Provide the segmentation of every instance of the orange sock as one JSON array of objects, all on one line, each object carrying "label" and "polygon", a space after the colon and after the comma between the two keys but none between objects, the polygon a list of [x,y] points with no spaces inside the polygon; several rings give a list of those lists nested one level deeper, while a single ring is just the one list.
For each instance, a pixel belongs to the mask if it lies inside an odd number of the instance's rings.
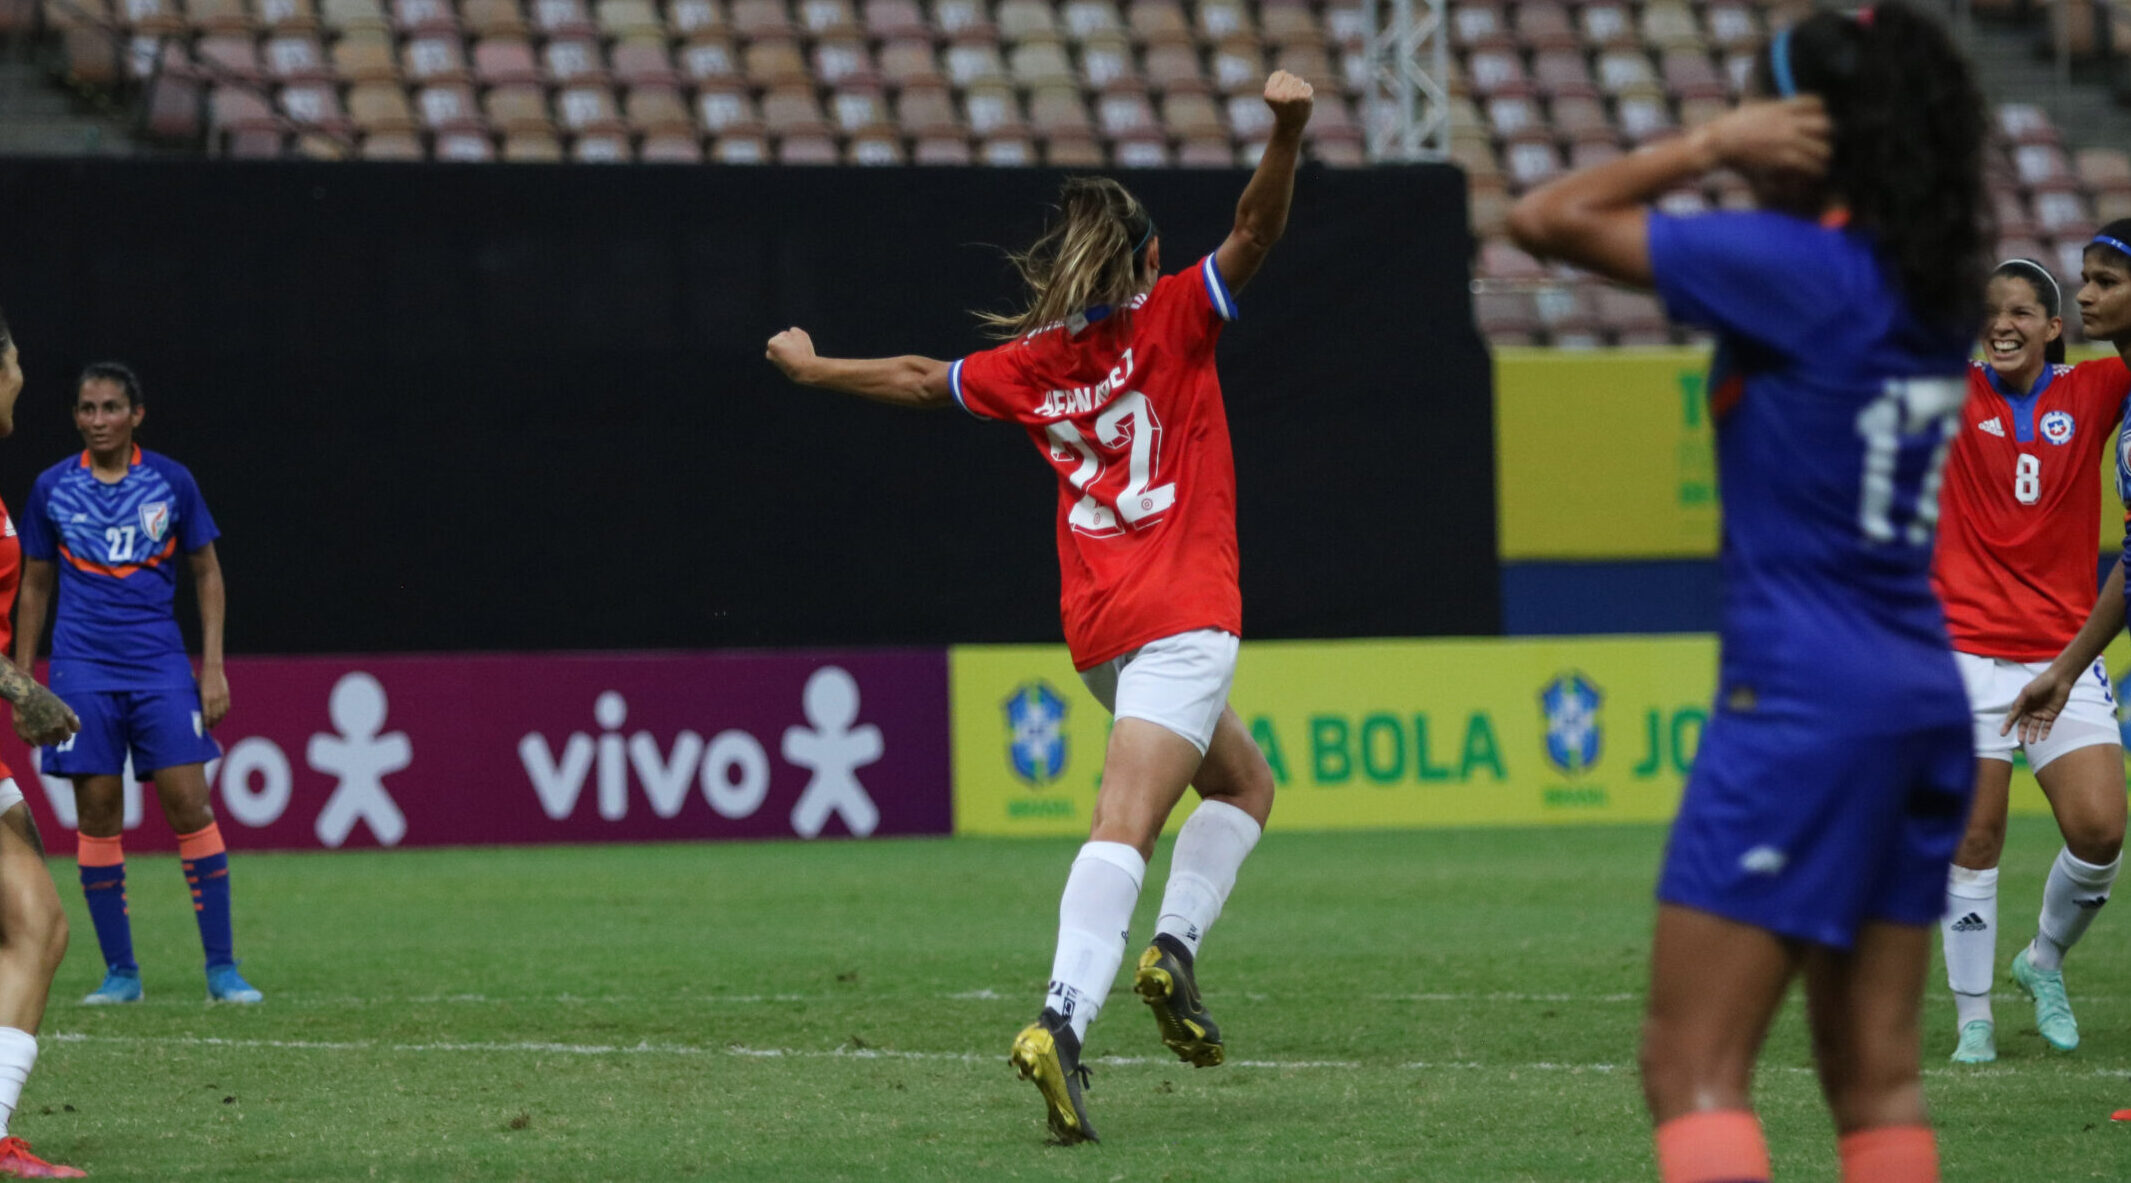
[{"label": "orange sock", "polygon": [[123,841],[121,836],[98,837],[77,833],[77,862],[79,867],[96,868],[123,865]]},{"label": "orange sock", "polygon": [[1929,1126],[1888,1126],[1859,1131],[1839,1138],[1838,1146],[1844,1183],[1938,1183],[1940,1176],[1934,1133]]},{"label": "orange sock", "polygon": [[1766,1183],[1771,1170],[1765,1141],[1756,1116],[1745,1109],[1694,1112],[1666,1121],[1657,1127],[1655,1136],[1662,1183]]},{"label": "orange sock", "polygon": [[208,826],[194,833],[177,835],[180,858],[189,861],[201,859],[227,852],[217,823],[210,822]]}]

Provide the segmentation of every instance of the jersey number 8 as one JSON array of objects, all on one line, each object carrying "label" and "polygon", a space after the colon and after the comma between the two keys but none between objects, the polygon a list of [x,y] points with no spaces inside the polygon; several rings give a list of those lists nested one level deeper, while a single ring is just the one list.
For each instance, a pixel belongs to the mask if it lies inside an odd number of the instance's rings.
[{"label": "jersey number 8", "polygon": [[2033,455],[2024,453],[2017,456],[2014,490],[2015,499],[2022,505],[2034,505],[2040,500],[2040,466],[2038,458]]},{"label": "jersey number 8", "polygon": [[[1890,544],[1900,541],[1913,546],[1928,545],[1938,519],[1938,502],[1944,463],[1951,443],[1953,420],[1966,395],[1966,384],[1959,378],[1889,379],[1880,394],[1857,415],[1856,428],[1865,443],[1860,509],[1860,529],[1869,543]],[[1904,444],[1923,444],[1934,430],[1937,436],[1908,520],[1898,525],[1895,520],[1897,473]]]}]

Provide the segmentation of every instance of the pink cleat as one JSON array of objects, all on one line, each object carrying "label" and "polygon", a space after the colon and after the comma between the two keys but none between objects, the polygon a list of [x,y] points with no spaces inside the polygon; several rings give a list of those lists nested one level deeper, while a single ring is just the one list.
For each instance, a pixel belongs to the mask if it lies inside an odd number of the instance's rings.
[{"label": "pink cleat", "polygon": [[86,1172],[73,1167],[47,1162],[33,1154],[28,1143],[17,1137],[0,1138],[0,1178],[86,1178]]}]

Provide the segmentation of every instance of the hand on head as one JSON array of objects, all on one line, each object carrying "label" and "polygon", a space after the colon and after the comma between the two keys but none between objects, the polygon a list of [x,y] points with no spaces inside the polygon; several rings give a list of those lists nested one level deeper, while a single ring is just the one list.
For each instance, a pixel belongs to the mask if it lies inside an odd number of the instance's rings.
[{"label": "hand on head", "polygon": [[765,356],[789,378],[799,381],[799,369],[816,355],[810,335],[796,326],[774,335],[768,342]]},{"label": "hand on head", "polygon": [[1277,124],[1289,130],[1299,129],[1309,120],[1313,103],[1313,87],[1303,79],[1285,70],[1277,70],[1269,77],[1264,87],[1264,100],[1273,113]]},{"label": "hand on head", "polygon": [[1772,171],[1789,172],[1817,178],[1826,172],[1831,154],[1832,125],[1821,99],[1814,94],[1788,99],[1745,103],[1704,126],[1719,164],[1741,171]]}]

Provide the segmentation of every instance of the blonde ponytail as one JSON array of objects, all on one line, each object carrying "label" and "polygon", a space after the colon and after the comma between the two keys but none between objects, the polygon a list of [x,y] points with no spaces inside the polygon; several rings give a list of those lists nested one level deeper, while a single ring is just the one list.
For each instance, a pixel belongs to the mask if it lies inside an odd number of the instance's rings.
[{"label": "blonde ponytail", "polygon": [[1117,181],[1099,177],[1071,177],[1064,183],[1059,203],[1060,216],[1028,250],[1008,255],[1029,290],[1023,311],[1007,314],[978,311],[976,315],[998,338],[1011,339],[1054,325],[1092,307],[1107,305],[1119,316],[1129,315],[1128,302],[1140,292],[1142,255],[1153,234],[1153,221],[1143,205]]}]

